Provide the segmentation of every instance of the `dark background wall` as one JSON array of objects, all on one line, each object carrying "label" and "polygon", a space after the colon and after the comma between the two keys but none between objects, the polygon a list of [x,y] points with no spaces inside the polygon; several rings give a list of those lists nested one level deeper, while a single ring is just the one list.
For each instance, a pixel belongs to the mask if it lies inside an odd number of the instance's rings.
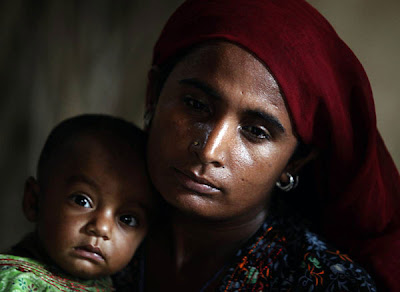
[{"label": "dark background wall", "polygon": [[[182,0],[121,0],[117,1],[105,0],[87,1],[67,0],[51,1],[5,0],[0,2],[0,175],[0,251],[16,242],[24,233],[33,228],[24,218],[20,208],[25,178],[35,173],[35,165],[41,148],[47,135],[53,126],[64,118],[84,112],[98,112],[116,114],[142,126],[143,103],[146,81],[146,74],[149,67],[152,47],[165,21]],[[336,0],[311,0],[310,2],[326,16],[363,63],[370,78],[375,96],[379,128],[398,166],[400,165],[400,125],[397,114],[400,108],[400,84],[398,80],[400,61],[400,21],[398,15],[400,4],[399,0]]]}]

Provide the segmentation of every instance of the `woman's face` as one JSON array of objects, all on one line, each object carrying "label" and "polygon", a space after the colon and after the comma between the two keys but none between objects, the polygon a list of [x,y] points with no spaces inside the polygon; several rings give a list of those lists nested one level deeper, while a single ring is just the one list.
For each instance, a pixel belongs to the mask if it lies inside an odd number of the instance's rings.
[{"label": "woman's face", "polygon": [[181,60],[174,68],[167,79],[160,94],[149,133],[148,164],[151,177],[155,186],[168,203],[182,212],[215,220],[234,219],[253,217],[265,211],[271,191],[274,187],[277,180],[285,178],[285,170],[297,144],[287,109],[276,82],[264,65],[242,48],[226,42],[219,42],[198,48]]}]

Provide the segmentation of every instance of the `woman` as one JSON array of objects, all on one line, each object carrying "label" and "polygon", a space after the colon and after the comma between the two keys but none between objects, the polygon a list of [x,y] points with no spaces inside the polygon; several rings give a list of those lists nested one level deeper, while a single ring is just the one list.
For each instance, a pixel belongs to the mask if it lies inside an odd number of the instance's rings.
[{"label": "woman", "polygon": [[[399,175],[377,131],[372,95],[367,77],[357,59],[318,12],[303,0],[221,0],[215,1],[193,0],[184,3],[169,20],[156,45],[149,84],[147,116],[149,136],[148,165],[153,183],[167,204],[165,218],[149,237],[141,258],[136,261],[140,289],[148,291],[284,291],[288,290],[375,291],[373,282],[368,274],[348,257],[310,231],[314,230],[362,264],[382,289],[396,291],[400,288],[399,278],[400,246],[399,215],[395,211],[399,203]],[[303,223],[300,218],[307,218],[310,224]]]}]

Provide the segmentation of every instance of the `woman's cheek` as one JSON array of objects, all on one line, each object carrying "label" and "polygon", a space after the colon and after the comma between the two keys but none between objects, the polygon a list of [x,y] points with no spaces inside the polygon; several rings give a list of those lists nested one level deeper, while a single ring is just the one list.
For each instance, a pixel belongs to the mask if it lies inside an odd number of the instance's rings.
[{"label": "woman's cheek", "polygon": [[250,188],[255,190],[253,191],[263,191],[267,188],[273,187],[281,172],[281,168],[286,165],[281,164],[277,165],[276,162],[278,160],[279,153],[275,153],[271,147],[270,148],[267,144],[263,146],[259,145],[252,145],[256,146],[251,149],[243,147],[233,154],[234,159],[235,159],[233,167],[237,177],[239,177],[240,185],[244,192]]},{"label": "woman's cheek", "polygon": [[237,145],[231,145],[232,147],[232,155],[231,153],[232,161],[232,165],[237,169],[244,171],[247,169],[254,167],[255,163],[254,157],[251,153],[247,147],[245,147],[244,143],[237,143]]},{"label": "woman's cheek", "polygon": [[249,141],[245,141],[241,138],[237,144],[231,146],[233,164],[234,168],[242,172],[247,172],[252,171],[256,172],[264,171],[272,167],[272,160],[274,155],[272,150],[269,144],[265,143],[263,145],[250,143]]}]

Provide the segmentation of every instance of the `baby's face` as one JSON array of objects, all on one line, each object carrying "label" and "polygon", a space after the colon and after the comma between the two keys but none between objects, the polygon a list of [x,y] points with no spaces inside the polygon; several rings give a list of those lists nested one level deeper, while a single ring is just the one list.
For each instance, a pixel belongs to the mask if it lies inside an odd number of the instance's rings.
[{"label": "baby's face", "polygon": [[57,265],[70,274],[83,278],[93,278],[112,274],[123,268],[129,261],[146,234],[148,227],[148,216],[153,204],[150,184],[145,169],[144,155],[135,153],[126,143],[98,134],[94,135],[84,135],[73,141],[68,142],[60,158],[55,160],[51,166],[52,171],[47,177],[44,187],[40,190],[41,196],[39,207],[38,230],[39,238],[48,255]]}]

